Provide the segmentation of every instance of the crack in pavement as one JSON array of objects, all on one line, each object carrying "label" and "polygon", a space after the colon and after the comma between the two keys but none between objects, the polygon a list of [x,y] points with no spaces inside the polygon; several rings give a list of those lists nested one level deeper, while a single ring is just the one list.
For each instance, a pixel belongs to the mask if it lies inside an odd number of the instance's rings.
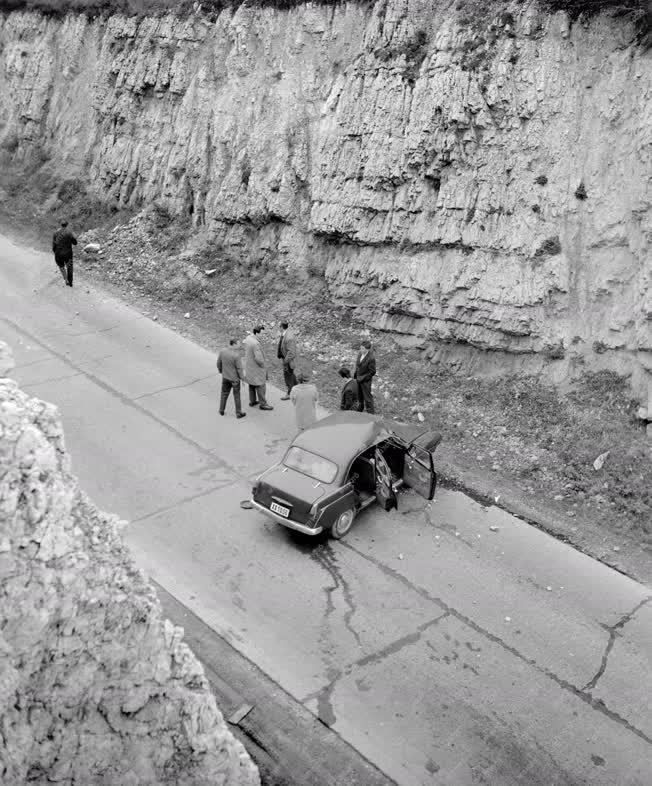
[{"label": "crack in pavement", "polygon": [[[49,355],[48,357],[22,364],[16,365],[12,368],[10,373],[28,368],[32,366],[58,359]],[[86,360],[80,360],[80,363],[87,364],[91,364],[96,363],[107,358],[112,357],[112,353],[94,358],[90,358]],[[58,379],[64,379],[68,377],[62,376],[44,380],[42,382],[56,381]],[[36,384],[41,384],[41,382],[30,382],[28,383],[21,384],[21,387],[25,387]],[[79,372],[70,376],[76,376],[84,372]]]},{"label": "crack in pavement", "polygon": [[32,366],[38,364],[45,362],[51,361],[53,357],[50,356],[43,358],[26,363],[12,366],[11,372],[21,370]]},{"label": "crack in pavement", "polygon": [[583,688],[584,691],[589,691],[596,687],[597,683],[605,673],[609,657],[616,640],[624,626],[637,614],[640,609],[652,600],[652,595],[645,598],[641,601],[629,612],[624,615],[618,622],[611,626],[601,624],[601,627],[610,635],[602,657],[601,663],[595,675]]},{"label": "crack in pavement", "polygon": [[83,376],[83,372],[76,372],[76,373],[54,377],[27,383],[21,383],[21,388],[28,388],[53,382],[70,379],[80,376]]},{"label": "crack in pavement", "polygon": [[180,499],[169,505],[156,509],[137,518],[129,520],[130,525],[142,522],[157,515],[171,511],[178,507],[202,497],[207,496],[216,491],[220,491],[237,482],[238,478],[228,481],[192,495]]},{"label": "crack in pavement", "polygon": [[317,716],[321,722],[330,727],[336,722],[336,718],[332,702],[332,696],[337,684],[342,678],[350,675],[355,669],[377,664],[401,650],[418,642],[425,631],[435,625],[448,616],[449,612],[444,612],[436,617],[423,623],[412,633],[407,634],[391,642],[376,652],[362,657],[354,661],[343,668],[328,667],[327,671],[328,683],[300,700],[303,705],[312,700],[317,700]]},{"label": "crack in pavement", "polygon": [[324,588],[327,603],[326,614],[326,620],[335,609],[332,596],[337,589],[341,589],[343,598],[347,607],[343,619],[345,626],[354,637],[359,647],[363,646],[358,632],[351,625],[351,620],[356,610],[352,592],[348,583],[344,578],[337,563],[337,558],[330,544],[326,543],[319,546],[311,552],[310,559],[316,562],[323,567],[333,580],[335,585]]},{"label": "crack in pavement", "polygon": [[111,331],[121,326],[145,319],[143,315],[140,316],[124,320],[108,327],[100,329],[96,329],[74,333],[66,333],[62,331],[56,331],[44,334],[45,338],[52,336],[79,337],[90,335],[98,334]]},{"label": "crack in pavement", "polygon": [[217,372],[212,374],[197,378],[189,382],[163,388],[147,393],[142,394],[131,399],[133,402],[150,396],[154,396],[161,393],[173,390],[181,389],[192,386],[197,383],[217,376]]},{"label": "crack in pavement", "polygon": [[535,659],[527,657],[515,647],[507,643],[497,635],[486,629],[424,588],[415,584],[402,574],[375,558],[357,549],[348,542],[341,541],[341,545],[347,548],[368,562],[374,565],[384,573],[436,605],[489,641],[495,644],[516,658],[534,669],[551,680],[561,689],[568,692],[608,718],[637,736],[648,744],[652,746],[652,738],[616,712],[612,710],[600,699],[595,698],[592,694],[585,689],[579,688],[555,673],[550,669],[537,663]]},{"label": "crack in pavement", "polygon": [[81,359],[79,363],[86,364],[93,364],[108,358],[113,357],[113,352],[108,354],[104,355],[98,357],[90,358],[86,360]]}]

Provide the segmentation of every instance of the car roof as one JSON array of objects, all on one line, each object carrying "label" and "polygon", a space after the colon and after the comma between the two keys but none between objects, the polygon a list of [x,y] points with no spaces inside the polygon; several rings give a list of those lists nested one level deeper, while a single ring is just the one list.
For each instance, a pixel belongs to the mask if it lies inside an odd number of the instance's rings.
[{"label": "car roof", "polygon": [[347,466],[354,457],[368,448],[392,436],[396,436],[407,442],[411,442],[426,431],[423,427],[389,421],[378,416],[352,411],[340,411],[320,420],[297,436],[292,444],[334,462],[341,468]]}]

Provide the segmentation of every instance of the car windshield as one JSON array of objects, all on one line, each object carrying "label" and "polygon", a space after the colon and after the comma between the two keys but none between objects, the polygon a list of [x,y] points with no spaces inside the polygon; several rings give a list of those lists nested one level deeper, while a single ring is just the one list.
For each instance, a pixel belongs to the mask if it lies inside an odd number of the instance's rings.
[{"label": "car windshield", "polygon": [[314,479],[324,483],[332,483],[336,476],[338,469],[337,465],[327,459],[318,456],[299,447],[293,446],[288,451],[283,461],[284,465],[289,468],[294,469]]}]

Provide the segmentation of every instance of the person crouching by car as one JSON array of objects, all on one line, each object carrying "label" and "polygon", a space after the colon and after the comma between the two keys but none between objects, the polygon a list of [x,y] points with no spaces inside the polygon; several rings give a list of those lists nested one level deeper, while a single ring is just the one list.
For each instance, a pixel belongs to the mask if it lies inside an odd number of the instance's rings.
[{"label": "person crouching by car", "polygon": [[350,369],[346,367],[341,367],[338,374],[346,381],[341,393],[341,397],[340,410],[347,410],[360,411],[360,404],[358,394],[358,384],[356,380],[351,377]]},{"label": "person crouching by car", "polygon": [[297,377],[297,384],[293,386],[290,392],[290,398],[294,406],[297,426],[300,432],[309,427],[317,421],[316,408],[318,401],[318,392],[316,386],[309,382],[310,376],[308,372],[302,370]]},{"label": "person crouching by car", "polygon": [[253,328],[252,334],[248,335],[243,342],[245,351],[244,360],[244,374],[249,390],[249,403],[251,407],[258,405],[260,410],[270,410],[274,409],[266,402],[266,390],[267,370],[263,351],[258,337],[264,327],[260,325]]}]

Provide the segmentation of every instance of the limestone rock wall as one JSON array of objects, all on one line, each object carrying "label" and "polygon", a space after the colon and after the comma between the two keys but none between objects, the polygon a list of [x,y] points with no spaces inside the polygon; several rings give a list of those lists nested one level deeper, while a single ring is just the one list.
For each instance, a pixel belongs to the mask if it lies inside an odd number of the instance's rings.
[{"label": "limestone rock wall", "polygon": [[[159,602],[121,542],[116,519],[98,511],[77,486],[71,472],[58,413],[53,406],[25,395],[10,379],[0,378],[0,784],[48,783],[120,786],[254,786],[259,783],[257,771],[241,744],[229,733],[198,662],[182,640],[182,631],[161,617]],[[11,366],[5,346],[0,342],[0,376]]]},{"label": "limestone rock wall", "polygon": [[0,22],[0,141],[18,157],[40,144],[62,173],[84,172],[99,193],[128,204],[159,199],[246,257],[287,267],[306,266],[325,275],[334,301],[355,308],[360,317],[429,351],[494,368],[550,366],[560,377],[575,369],[608,367],[633,374],[633,383],[644,399],[652,371],[652,296],[650,286],[652,91],[652,54],[637,45],[632,24],[603,15],[572,25],[564,13],[549,15],[534,2],[461,2],[445,0],[379,0],[374,4],[303,5],[289,11],[242,6],[211,21],[203,17],[94,21],[72,15],[61,21],[14,13]]}]

